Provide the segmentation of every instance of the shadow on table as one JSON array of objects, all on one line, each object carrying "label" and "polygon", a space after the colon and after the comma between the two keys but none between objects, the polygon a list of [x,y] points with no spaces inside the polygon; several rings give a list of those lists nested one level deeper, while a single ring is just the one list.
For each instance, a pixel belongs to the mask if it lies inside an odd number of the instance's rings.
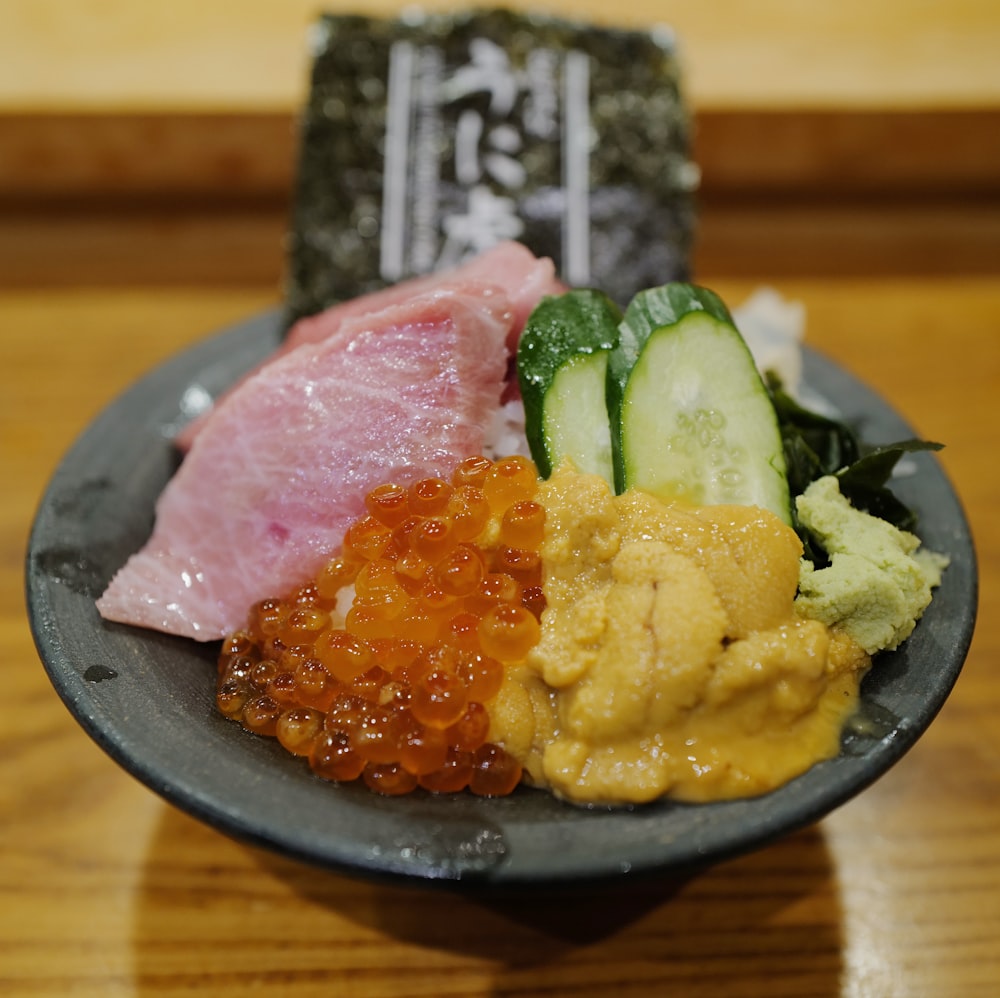
[{"label": "shadow on table", "polygon": [[650,880],[596,888],[482,895],[369,882],[322,871],[230,841],[167,806],[150,844],[144,879],[136,893],[134,992],[140,996],[180,987],[204,987],[219,996],[253,993],[297,996],[327,985],[338,995],[440,994],[465,996],[518,994],[661,994],[706,995],[839,994],[842,971],[841,911],[835,871],[819,825],[804,829],[767,848],[679,880]]}]

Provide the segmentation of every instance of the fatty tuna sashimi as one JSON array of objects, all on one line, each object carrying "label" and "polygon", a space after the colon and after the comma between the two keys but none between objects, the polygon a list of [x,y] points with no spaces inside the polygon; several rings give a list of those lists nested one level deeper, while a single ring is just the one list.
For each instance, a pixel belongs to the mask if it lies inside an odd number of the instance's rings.
[{"label": "fatty tuna sashimi", "polygon": [[203,640],[216,639],[244,625],[250,607],[264,597],[283,594],[313,575],[340,547],[348,524],[364,513],[364,494],[387,480],[407,484],[426,476],[447,476],[460,460],[483,449],[485,434],[497,411],[507,365],[506,341],[512,321],[510,304],[500,291],[486,297],[436,291],[355,321],[353,334],[301,346],[276,359],[230,394],[199,436],[157,503],[155,528],[148,542],[116,575],[96,605],[104,618]]},{"label": "fatty tuna sashimi", "polygon": [[279,351],[290,349],[304,342],[317,342],[336,332],[344,321],[371,311],[403,302],[415,295],[440,287],[461,287],[467,283],[481,287],[497,287],[505,293],[514,311],[508,344],[511,354],[515,353],[520,333],[529,314],[544,295],[560,293],[567,289],[556,277],[552,259],[537,257],[521,243],[505,241],[471,259],[444,275],[439,273],[412,278],[378,291],[356,298],[300,320],[293,326]]},{"label": "fatty tuna sashimi", "polygon": [[[315,315],[301,319],[292,327],[274,355],[263,362],[256,371],[305,342],[319,342],[336,333],[345,325],[367,315],[431,291],[451,291],[488,296],[498,289],[505,294],[511,305],[512,319],[507,338],[507,348],[512,357],[515,353],[520,333],[529,314],[544,295],[562,293],[566,288],[556,277],[552,259],[536,257],[522,244],[506,240],[447,273],[436,273],[414,278],[331,307]],[[175,442],[180,451],[187,451],[198,434],[212,417],[213,408],[192,421],[177,434]]]}]

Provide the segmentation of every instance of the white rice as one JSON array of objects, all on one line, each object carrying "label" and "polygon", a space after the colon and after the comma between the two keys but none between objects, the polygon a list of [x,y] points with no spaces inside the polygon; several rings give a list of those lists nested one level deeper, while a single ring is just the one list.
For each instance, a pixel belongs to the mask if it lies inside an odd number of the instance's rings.
[{"label": "white rice", "polygon": [[484,445],[485,456],[495,459],[516,454],[531,456],[525,435],[525,420],[523,403],[518,399],[506,403],[498,409],[486,434]]},{"label": "white rice", "polygon": [[772,288],[762,287],[755,290],[745,302],[732,310],[733,319],[752,353],[760,372],[773,371],[780,378],[786,391],[796,398],[802,382],[802,354],[801,347],[805,334],[805,308],[801,302],[786,300]]}]

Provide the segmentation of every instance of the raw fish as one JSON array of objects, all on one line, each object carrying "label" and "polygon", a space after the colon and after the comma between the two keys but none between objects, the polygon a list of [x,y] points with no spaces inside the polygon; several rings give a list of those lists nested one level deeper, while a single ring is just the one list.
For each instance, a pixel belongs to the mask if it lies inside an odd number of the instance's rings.
[{"label": "raw fish", "polygon": [[[439,273],[416,277],[331,307],[317,314],[300,320],[290,329],[286,338],[273,356],[263,362],[257,370],[305,342],[319,342],[339,331],[345,323],[432,290],[452,288],[469,294],[480,293],[488,295],[498,288],[506,294],[513,311],[506,347],[512,357],[515,353],[519,336],[527,317],[543,295],[561,293],[566,288],[556,277],[552,259],[535,257],[524,245],[506,240],[445,274]],[[220,399],[213,408],[193,420],[176,435],[175,442],[180,450],[186,451],[207,422],[211,419]]]},{"label": "raw fish", "polygon": [[288,350],[229,393],[204,427],[158,501],[153,535],[116,575],[96,605],[104,618],[203,640],[213,640],[244,626],[251,605],[263,598],[283,594],[310,577],[339,549],[348,524],[364,512],[363,497],[372,487],[390,480],[406,484],[430,475],[447,476],[459,461],[482,450],[485,433],[498,408],[508,363],[507,343],[516,312],[502,290],[471,285],[467,292],[436,289],[342,323],[337,335]]},{"label": "raw fish", "polygon": [[507,346],[512,354],[516,352],[518,338],[528,316],[543,295],[560,293],[567,288],[556,279],[553,261],[547,258],[537,258],[521,243],[505,241],[471,259],[447,274],[430,274],[413,278],[354,299],[298,321],[291,329],[282,349],[293,348],[301,343],[321,340],[337,330],[345,320],[393,304],[398,304],[415,295],[440,286],[443,279],[459,288],[466,283],[498,287],[505,292],[514,310],[514,315]]}]

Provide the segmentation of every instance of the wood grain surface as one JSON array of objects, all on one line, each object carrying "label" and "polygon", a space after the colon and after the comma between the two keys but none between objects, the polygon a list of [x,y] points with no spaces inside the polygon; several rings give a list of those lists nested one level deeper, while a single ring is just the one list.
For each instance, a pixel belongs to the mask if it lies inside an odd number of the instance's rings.
[{"label": "wood grain surface", "polygon": [[[834,5],[793,0],[718,0],[710,5],[693,0],[639,0],[615,8],[589,0],[510,0],[502,4],[467,4],[535,10],[617,26],[669,25],[679,38],[691,96],[699,106],[752,109],[760,106],[853,108],[893,107],[958,109],[996,105],[1000,92],[995,55],[1000,14],[992,0],[885,0],[879,3],[849,0]],[[272,110],[297,106],[305,93],[308,31],[318,11],[391,15],[408,6],[403,0],[282,0],[243,0],[238,13],[221,0],[177,0],[154,7],[128,0],[105,0],[94,6],[63,0],[4,0],[4,31],[0,33],[0,106],[30,109],[231,109]],[[428,11],[457,9],[452,0],[426,0],[418,6]]]},{"label": "wood grain surface", "polygon": [[[242,25],[212,3],[102,3],[103,21],[59,0],[7,0],[0,48],[0,132],[52,139],[59,114],[77,132],[63,170],[31,183],[31,158],[12,168],[0,140],[0,327],[4,380],[0,404],[0,648],[7,685],[0,697],[0,994],[7,996],[405,996],[814,996],[818,998],[985,998],[1000,994],[1000,528],[1000,466],[995,459],[1000,409],[1000,171],[991,124],[1000,109],[996,5],[968,0],[923,4],[638,4],[630,16],[675,14],[689,35],[693,93],[712,114],[732,116],[727,134],[752,135],[754,115],[770,118],[777,136],[792,122],[798,170],[779,157],[737,160],[703,204],[696,276],[735,303],[763,282],[806,305],[808,342],[873,386],[922,433],[947,443],[940,457],[966,507],[980,557],[980,617],[969,658],[952,696],[919,743],[874,786],[814,826],[688,879],[534,897],[473,898],[361,881],[312,869],[230,840],[168,805],[117,767],[79,728],[50,686],[33,647],[23,601],[23,558],[34,507],[61,455],[101,408],[142,373],[193,341],[280,300],[288,166],[276,157],[254,161],[238,196],[215,200],[217,160],[197,152],[214,114],[230,115],[238,150],[253,142],[248,120],[276,137],[299,96],[298,32],[313,5],[248,2]],[[964,150],[958,160],[930,151],[912,183],[891,191],[908,160],[858,165],[852,191],[826,193],[819,179],[879,121],[896,120],[918,152],[927,137],[908,116],[930,112]],[[160,163],[102,157],[116,128],[163,114],[176,124],[176,148]],[[844,122],[845,146],[823,137],[830,120]],[[118,168],[139,180],[126,192],[109,180]],[[86,116],[109,132],[93,146]],[[256,88],[233,86],[257,63]],[[814,117],[788,117],[797,101]]]},{"label": "wood grain surface", "polygon": [[[848,0],[834,5],[791,0],[635,0],[623,10],[590,0],[511,0],[505,6],[637,28],[666,23],[676,32],[686,95],[695,115],[698,159],[707,189],[729,192],[762,189],[915,194],[996,191],[1000,188],[1000,7],[992,0]],[[127,0],[103,0],[97,7],[65,0],[3,0],[0,29],[0,200],[193,196],[225,200],[285,196],[295,160],[295,120],[308,86],[308,34],[319,10],[392,16],[407,5],[399,0],[282,0],[243,0],[238,15],[218,0],[176,0],[155,6]],[[455,9],[450,0],[426,0],[423,9]]]}]

